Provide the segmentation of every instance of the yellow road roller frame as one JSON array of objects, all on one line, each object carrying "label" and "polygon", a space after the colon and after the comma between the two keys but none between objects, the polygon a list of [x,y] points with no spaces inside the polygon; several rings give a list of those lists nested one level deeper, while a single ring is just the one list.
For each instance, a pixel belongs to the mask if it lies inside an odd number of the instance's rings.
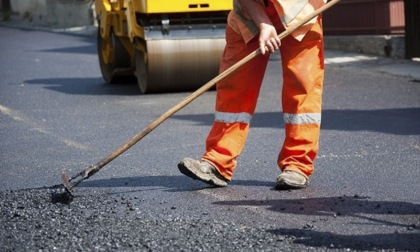
[{"label": "yellow road roller frame", "polygon": [[224,0],[211,1],[201,0],[196,1],[192,0],[150,0],[148,1],[135,1],[138,5],[137,10],[142,13],[163,13],[186,12],[198,12],[212,10],[210,11],[215,11],[230,10],[232,7],[232,1]]},{"label": "yellow road roller frame", "polygon": [[[159,92],[194,89],[208,81],[210,75],[217,74],[219,61],[224,44],[224,32],[227,14],[232,8],[232,2],[223,0],[95,0],[95,9],[98,20],[98,54],[103,77],[108,82],[117,83],[127,79],[131,80],[135,77],[142,93]],[[182,68],[183,64],[187,68],[201,73],[190,74],[188,70]],[[164,74],[168,78],[161,78]],[[201,60],[195,59],[202,56]],[[217,21],[213,21],[216,16]]]}]

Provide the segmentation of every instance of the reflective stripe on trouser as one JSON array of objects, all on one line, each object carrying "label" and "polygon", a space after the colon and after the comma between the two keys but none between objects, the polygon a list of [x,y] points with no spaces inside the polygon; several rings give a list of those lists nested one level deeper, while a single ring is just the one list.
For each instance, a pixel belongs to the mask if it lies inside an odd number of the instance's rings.
[{"label": "reflective stripe on trouser", "polygon": [[321,118],[321,110],[324,70],[324,61],[321,19],[320,17],[300,43],[289,36],[282,41],[281,53],[284,79],[282,97],[282,104],[285,123],[285,138],[284,143],[278,158],[278,165],[282,170],[287,169],[298,171],[307,176],[312,175],[314,168],[313,163],[319,148],[319,142]]},{"label": "reflective stripe on trouser", "polygon": [[[281,169],[287,168],[297,170],[308,176],[313,172],[313,161],[317,152],[320,126],[319,121],[313,122],[313,118],[320,118],[322,85],[323,81],[323,56],[320,24],[316,24],[300,43],[290,36],[282,40],[281,50],[283,65],[283,92],[282,99],[285,122],[285,138],[284,145],[279,155],[278,163]],[[206,141],[206,151],[202,157],[213,164],[225,178],[231,179],[236,167],[236,160],[243,149],[249,128],[249,122],[254,112],[269,56],[269,54],[257,57],[217,84],[216,109],[215,120]],[[258,36],[245,45],[242,37],[227,26],[226,33],[226,47],[222,57],[220,72],[225,70],[238,61],[253,51],[258,47]]]}]

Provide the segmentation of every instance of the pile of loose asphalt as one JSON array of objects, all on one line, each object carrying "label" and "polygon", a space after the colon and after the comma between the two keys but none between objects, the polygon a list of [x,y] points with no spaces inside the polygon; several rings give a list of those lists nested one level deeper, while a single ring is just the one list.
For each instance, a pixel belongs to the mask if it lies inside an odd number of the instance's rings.
[{"label": "pile of loose asphalt", "polygon": [[[311,238],[310,232],[312,227],[310,223],[295,232],[278,232],[275,227],[268,224],[251,225],[245,222],[240,223],[221,218],[217,219],[205,209],[184,213],[184,208],[165,201],[158,203],[164,205],[159,209],[141,206],[154,203],[134,195],[78,188],[78,194],[68,199],[60,185],[51,187],[6,191],[0,192],[0,243],[1,251],[358,251],[367,248],[372,249],[376,246],[366,246],[366,242],[356,237],[341,246],[327,246],[334,243],[328,235],[320,235]],[[412,244],[418,244],[418,226],[414,220],[413,224],[400,231],[406,235],[405,242],[401,240],[397,250],[416,251]],[[336,203],[343,202],[342,211],[349,207],[344,198],[338,197]],[[361,203],[365,202],[359,195],[350,196]],[[381,243],[396,242],[382,239]],[[385,246],[382,248],[391,248],[394,246]],[[391,211],[382,208],[380,211]],[[413,214],[418,211],[412,208]],[[305,238],[308,242],[300,242]]]},{"label": "pile of loose asphalt", "polygon": [[[62,189],[54,188],[31,189],[0,192],[0,222],[2,226],[0,230],[0,244],[3,251],[161,251],[271,251],[288,250],[292,245],[294,236],[281,236],[267,231],[270,227],[261,227],[255,228],[234,223],[217,221],[205,213],[198,213],[194,216],[174,217],[170,215],[158,216],[154,213],[143,212],[139,206],[142,199],[135,197],[129,198],[122,196],[99,193],[86,196],[77,196],[69,201],[62,193]],[[294,249],[298,248],[295,243]]]}]

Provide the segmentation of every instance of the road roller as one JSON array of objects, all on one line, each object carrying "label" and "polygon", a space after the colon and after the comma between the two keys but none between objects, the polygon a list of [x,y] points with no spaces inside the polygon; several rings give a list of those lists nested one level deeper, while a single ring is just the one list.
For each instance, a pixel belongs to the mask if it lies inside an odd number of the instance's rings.
[{"label": "road roller", "polygon": [[98,21],[97,43],[99,63],[103,78],[108,83],[120,83],[130,81],[136,81],[142,93],[156,93],[194,90],[206,83],[217,75],[221,57],[225,43],[225,31],[228,13],[232,8],[232,1],[224,0],[95,0],[95,11]]}]

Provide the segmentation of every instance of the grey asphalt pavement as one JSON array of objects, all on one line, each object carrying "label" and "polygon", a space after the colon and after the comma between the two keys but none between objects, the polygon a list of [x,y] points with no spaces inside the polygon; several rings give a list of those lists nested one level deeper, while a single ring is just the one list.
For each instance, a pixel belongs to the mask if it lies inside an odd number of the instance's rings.
[{"label": "grey asphalt pavement", "polygon": [[238,161],[238,168],[230,185],[225,188],[213,188],[183,176],[176,168],[177,161],[186,156],[199,157],[204,149],[204,141],[213,120],[214,91],[208,92],[169,119],[132,148],[75,188],[75,198],[67,204],[59,200],[61,171],[76,173],[113,151],[169,108],[185,98],[189,93],[141,95],[135,84],[108,85],[103,82],[99,70],[94,37],[29,28],[0,26],[0,213],[0,245],[3,251],[305,251],[417,251],[420,246],[420,93],[417,62],[330,51],[326,52],[324,100],[320,151],[309,188],[295,191],[276,191],[272,189],[278,170],[275,164],[283,136],[283,125],[280,106],[281,78],[278,55],[274,55],[270,61],[246,146]]}]

